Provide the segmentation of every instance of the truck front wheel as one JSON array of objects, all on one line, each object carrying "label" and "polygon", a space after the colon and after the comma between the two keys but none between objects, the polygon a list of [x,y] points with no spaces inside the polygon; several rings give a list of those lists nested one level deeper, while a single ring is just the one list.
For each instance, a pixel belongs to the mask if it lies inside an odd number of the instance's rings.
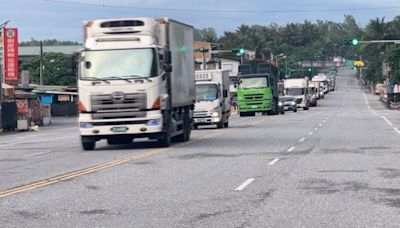
[{"label": "truck front wheel", "polygon": [[92,141],[94,142],[82,142],[82,147],[85,151],[94,150],[95,148],[96,142]]},{"label": "truck front wheel", "polygon": [[82,136],[81,139],[81,143],[83,150],[87,151],[90,150],[94,150],[96,145],[96,140],[93,139],[89,137]]}]

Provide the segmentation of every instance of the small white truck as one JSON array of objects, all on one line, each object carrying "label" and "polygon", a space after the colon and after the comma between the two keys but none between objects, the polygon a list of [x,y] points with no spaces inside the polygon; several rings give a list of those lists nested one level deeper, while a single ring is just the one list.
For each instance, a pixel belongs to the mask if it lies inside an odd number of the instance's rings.
[{"label": "small white truck", "polygon": [[194,112],[193,116],[194,120],[193,128],[197,129],[199,125],[215,125],[219,128],[228,127],[229,123],[230,112],[231,106],[230,102],[229,83],[229,70],[202,70],[200,71],[196,71],[196,100]]},{"label": "small white truck", "polygon": [[157,139],[159,146],[167,147],[171,145],[171,140],[180,141],[186,141],[190,139],[195,98],[195,84],[193,27],[167,18],[122,18],[88,21],[84,23],[84,48],[80,56],[78,85],[79,93],[79,100],[78,105],[80,113],[79,117],[80,131],[83,150],[93,150],[97,141],[104,139],[110,144],[123,144],[130,143],[137,138]]},{"label": "small white truck", "polygon": [[299,108],[303,108],[303,110],[308,110],[310,106],[310,102],[309,87],[308,78],[303,78],[299,79],[288,79],[284,81],[284,94],[287,96],[291,96],[295,97],[297,105]]}]

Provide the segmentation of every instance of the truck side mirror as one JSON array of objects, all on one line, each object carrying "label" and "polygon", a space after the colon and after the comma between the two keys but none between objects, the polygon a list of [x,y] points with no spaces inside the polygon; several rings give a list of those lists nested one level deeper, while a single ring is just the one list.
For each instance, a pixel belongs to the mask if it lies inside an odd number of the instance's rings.
[{"label": "truck side mirror", "polygon": [[223,90],[223,94],[224,98],[227,98],[228,96],[228,90]]},{"label": "truck side mirror", "polygon": [[169,50],[165,50],[164,55],[164,64],[168,65],[169,63],[169,65],[172,64],[172,58],[171,51]]},{"label": "truck side mirror", "polygon": [[164,67],[165,72],[167,73],[171,73],[172,71],[172,65],[168,64],[165,64]]}]

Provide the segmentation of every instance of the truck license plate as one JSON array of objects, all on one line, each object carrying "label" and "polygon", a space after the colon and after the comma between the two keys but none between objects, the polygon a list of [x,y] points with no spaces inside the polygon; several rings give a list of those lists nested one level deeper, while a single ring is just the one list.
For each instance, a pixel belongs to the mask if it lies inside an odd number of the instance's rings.
[{"label": "truck license plate", "polygon": [[207,121],[204,119],[195,119],[195,122],[198,123],[204,123]]},{"label": "truck license plate", "polygon": [[112,131],[116,133],[120,133],[127,132],[129,128],[124,126],[122,127],[112,127],[111,130]]},{"label": "truck license plate", "polygon": [[252,105],[251,108],[256,109],[257,107],[257,105]]}]

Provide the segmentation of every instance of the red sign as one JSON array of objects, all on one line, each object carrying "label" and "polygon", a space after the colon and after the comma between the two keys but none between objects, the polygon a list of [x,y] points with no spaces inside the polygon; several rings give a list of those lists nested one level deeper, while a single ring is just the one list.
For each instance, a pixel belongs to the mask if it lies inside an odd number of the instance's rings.
[{"label": "red sign", "polygon": [[29,112],[28,105],[28,101],[25,99],[21,100],[16,100],[16,102],[17,110],[18,114],[27,114]]},{"label": "red sign", "polygon": [[18,85],[18,77],[19,73],[18,66],[18,33],[17,28],[5,28],[4,31],[4,66],[5,78],[5,82],[12,85]]}]

